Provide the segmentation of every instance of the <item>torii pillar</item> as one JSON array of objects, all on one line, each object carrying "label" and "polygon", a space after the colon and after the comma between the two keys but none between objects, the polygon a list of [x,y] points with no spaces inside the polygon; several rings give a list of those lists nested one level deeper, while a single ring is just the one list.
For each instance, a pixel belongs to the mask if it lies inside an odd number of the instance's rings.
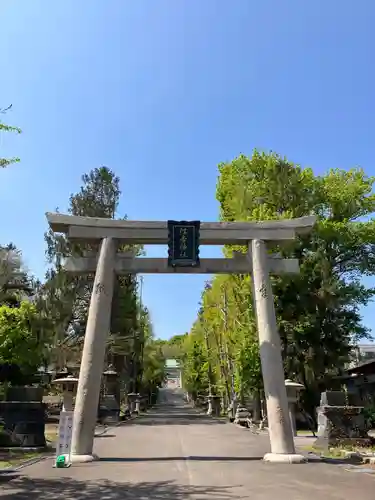
[{"label": "torii pillar", "polygon": [[260,354],[264,386],[267,408],[268,424],[271,448],[271,453],[267,453],[264,457],[264,461],[279,463],[302,463],[307,461],[305,456],[296,453],[293,434],[289,418],[289,410],[286,389],[284,381],[284,372],[281,353],[281,344],[276,322],[273,296],[268,267],[268,256],[266,244],[263,240],[252,240],[250,249],[253,267],[253,298],[256,312],[260,349]]},{"label": "torii pillar", "polygon": [[98,458],[93,452],[93,443],[95,431],[102,375],[104,366],[106,344],[110,327],[111,311],[114,283],[116,244],[113,238],[107,237],[102,240],[90,303],[80,370],[74,415],[74,420],[72,432],[71,462],[90,462]]}]

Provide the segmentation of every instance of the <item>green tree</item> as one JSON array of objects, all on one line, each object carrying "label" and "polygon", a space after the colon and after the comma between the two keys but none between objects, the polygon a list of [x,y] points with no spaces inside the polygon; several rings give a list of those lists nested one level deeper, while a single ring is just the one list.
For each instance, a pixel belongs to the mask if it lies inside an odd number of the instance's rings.
[{"label": "green tree", "polygon": [[353,344],[368,333],[361,323],[358,307],[366,305],[375,292],[372,288],[366,288],[360,281],[361,276],[374,273],[373,246],[375,242],[375,226],[372,220],[363,223],[363,218],[369,218],[374,211],[375,197],[372,193],[373,178],[368,178],[361,168],[348,171],[332,170],[322,176],[314,176],[312,169],[303,169],[274,154],[259,153],[255,151],[251,159],[241,156],[229,164],[219,165],[220,176],[217,189],[217,195],[221,208],[222,220],[254,220],[296,217],[313,214],[319,218],[313,233],[300,238],[286,248],[276,248],[287,256],[300,258],[301,271],[299,276],[282,276],[274,279],[274,292],[285,365],[287,375],[296,377],[315,392],[325,383],[327,374],[336,374],[347,359]]},{"label": "green tree", "polygon": [[34,293],[34,280],[29,276],[22,259],[22,255],[19,249],[13,244],[11,243],[5,246],[0,246],[0,305],[18,306],[21,301]]},{"label": "green tree", "polygon": [[174,359],[181,360],[184,354],[184,343],[186,339],[187,333],[185,334],[172,336],[169,340],[159,341],[162,346],[162,351],[165,359]]},{"label": "green tree", "polygon": [[19,366],[24,371],[31,371],[36,369],[41,363],[43,356],[43,346],[39,334],[38,312],[35,306],[28,302],[22,302],[18,308],[10,307],[4,305],[0,307],[0,363],[14,364]]},{"label": "green tree", "polygon": [[[348,360],[354,344],[369,334],[361,321],[360,310],[374,295],[375,290],[362,284],[361,277],[374,274],[375,223],[372,218],[375,206],[375,197],[372,191],[374,180],[361,169],[343,170],[332,170],[321,176],[316,176],[310,168],[304,169],[273,153],[268,154],[255,151],[251,157],[240,156],[231,162],[219,165],[219,177],[217,187],[217,198],[220,204],[220,216],[222,221],[252,221],[298,217],[315,213],[319,221],[311,234],[303,236],[285,246],[273,246],[269,251],[279,251],[286,257],[297,257],[300,262],[300,275],[272,277],[276,310],[282,345],[286,377],[294,377],[306,386],[305,397],[308,410],[315,405],[320,391],[329,384],[330,377],[338,375]],[[209,333],[211,356],[216,367],[215,375],[219,384],[228,386],[234,375],[236,390],[246,395],[261,390],[261,380],[255,317],[252,302],[251,282],[247,276],[216,276],[203,293],[201,316]],[[225,247],[224,254],[231,257],[233,251],[246,252],[246,247]],[[197,327],[195,323],[189,335],[196,336]]]},{"label": "green tree", "polygon": [[[47,248],[47,255],[53,267],[50,272],[47,289],[50,303],[54,307],[57,326],[56,330],[57,334],[54,344],[54,351],[59,355],[67,350],[75,352],[75,358],[79,359],[86,327],[87,317],[94,279],[94,275],[70,276],[62,267],[63,258],[72,254],[81,254],[98,251],[98,245],[81,243],[72,245],[64,235],[57,235],[50,231],[46,234]],[[116,276],[112,306],[111,327],[107,350],[107,361],[112,364],[120,375],[121,383],[117,391],[120,398],[120,386],[125,390],[137,390],[142,374],[141,364],[144,342],[144,330],[149,327],[144,320],[146,313],[139,299],[139,287],[134,275]],[[107,218],[118,218],[117,212],[121,193],[120,180],[108,167],[99,167],[82,176],[83,183],[78,193],[70,196],[69,211],[72,215]],[[122,245],[118,251],[130,251],[137,255],[142,251],[141,247]],[[60,363],[66,363],[65,353]],[[64,297],[63,303],[59,302],[58,297]]]},{"label": "green tree", "polygon": [[207,355],[204,350],[202,339],[197,338],[197,334],[193,334],[188,340],[191,346],[187,346],[187,351],[184,363],[184,376],[183,378],[185,387],[190,394],[193,400],[196,401],[198,396],[201,396],[207,393],[208,387],[208,372]]},{"label": "green tree", "polygon": [[[74,253],[82,254],[86,251],[98,251],[98,245],[79,244],[71,245],[65,236],[49,230],[45,236],[47,247],[46,255],[52,266],[47,274],[45,290],[46,310],[55,320],[55,335],[54,350],[59,354],[63,354],[65,350],[62,346],[75,347],[81,346],[86,325],[89,303],[94,279],[94,275],[73,276],[65,272],[62,264],[64,258]],[[119,180],[112,171],[105,167],[101,167],[93,170],[82,176],[83,185],[78,193],[70,196],[70,205],[68,211],[73,215],[81,216],[112,217],[117,207],[120,193],[119,186]],[[65,364],[66,360],[64,356],[56,362],[60,365]],[[76,350],[79,356],[80,349]]]},{"label": "green tree", "polygon": [[140,367],[141,365],[141,374],[138,388],[141,392],[150,394],[155,393],[164,381],[165,377],[165,357],[160,343],[154,339],[154,335],[152,329],[151,320],[147,309],[145,309],[142,320],[141,326],[143,329],[143,347]]},{"label": "green tree", "polygon": [[[4,123],[0,120],[0,133],[3,132],[12,132],[20,134],[21,133],[21,129],[17,127],[11,126]],[[12,164],[20,161],[19,157],[7,158],[0,157],[0,168],[5,168]],[[3,114],[10,110],[12,106],[7,107],[9,108],[4,109],[0,109],[0,114]]]}]

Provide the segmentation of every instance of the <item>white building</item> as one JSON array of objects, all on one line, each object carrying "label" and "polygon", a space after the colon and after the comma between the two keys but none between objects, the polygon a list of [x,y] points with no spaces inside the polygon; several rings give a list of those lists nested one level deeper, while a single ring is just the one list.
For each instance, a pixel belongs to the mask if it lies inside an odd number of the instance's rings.
[{"label": "white building", "polygon": [[166,376],[166,383],[168,387],[182,388],[182,377],[180,364],[177,360],[173,359],[167,359],[165,364]]},{"label": "white building", "polygon": [[374,343],[360,344],[359,343],[356,349],[355,348],[355,353],[349,367],[351,368],[356,366],[360,363],[368,361],[370,361],[375,358],[375,341]]}]

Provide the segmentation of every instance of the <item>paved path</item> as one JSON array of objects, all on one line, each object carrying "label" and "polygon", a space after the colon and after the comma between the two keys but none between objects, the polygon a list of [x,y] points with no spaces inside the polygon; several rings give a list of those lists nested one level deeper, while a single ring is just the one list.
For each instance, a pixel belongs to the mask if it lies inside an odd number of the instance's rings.
[{"label": "paved path", "polygon": [[104,436],[96,439],[95,450],[102,458],[99,462],[77,465],[67,469],[53,469],[51,460],[38,463],[23,470],[21,476],[0,486],[0,500],[118,500],[122,499],[155,500],[225,500],[236,499],[269,500],[308,500],[321,498],[325,500],[359,498],[363,500],[375,500],[375,476],[345,471],[341,466],[317,463],[299,465],[280,465],[263,463],[260,459],[268,449],[268,435],[254,435],[250,431],[203,416],[184,404],[180,395],[170,391],[163,391],[163,402],[145,416],[111,430]]}]

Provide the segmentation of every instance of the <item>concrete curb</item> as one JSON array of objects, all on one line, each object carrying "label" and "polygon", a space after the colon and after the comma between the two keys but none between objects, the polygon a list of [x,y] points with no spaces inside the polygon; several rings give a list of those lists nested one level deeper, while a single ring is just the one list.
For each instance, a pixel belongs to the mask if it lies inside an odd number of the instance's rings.
[{"label": "concrete curb", "polygon": [[307,458],[308,462],[317,462],[344,467],[352,469],[359,468],[363,468],[366,464],[371,465],[375,464],[375,457],[365,457],[362,462],[354,463],[350,462],[350,459],[340,458],[334,458],[317,455],[313,453],[303,453],[303,451],[299,450],[303,455]]},{"label": "concrete curb", "polygon": [[138,415],[134,416],[131,416],[129,419],[118,422],[114,424],[108,425],[110,426],[105,426],[104,430],[98,434],[95,434],[94,437],[99,437],[105,434],[111,429],[112,429],[122,426],[120,425],[125,425],[133,420],[134,420],[140,416]]},{"label": "concrete curb", "polygon": [[26,460],[19,465],[15,467],[10,467],[2,469],[0,469],[0,476],[3,475],[7,476],[5,475],[16,473],[25,468],[32,465],[42,461],[50,458],[53,457],[54,451],[50,451],[45,453],[40,456],[27,460]]}]

